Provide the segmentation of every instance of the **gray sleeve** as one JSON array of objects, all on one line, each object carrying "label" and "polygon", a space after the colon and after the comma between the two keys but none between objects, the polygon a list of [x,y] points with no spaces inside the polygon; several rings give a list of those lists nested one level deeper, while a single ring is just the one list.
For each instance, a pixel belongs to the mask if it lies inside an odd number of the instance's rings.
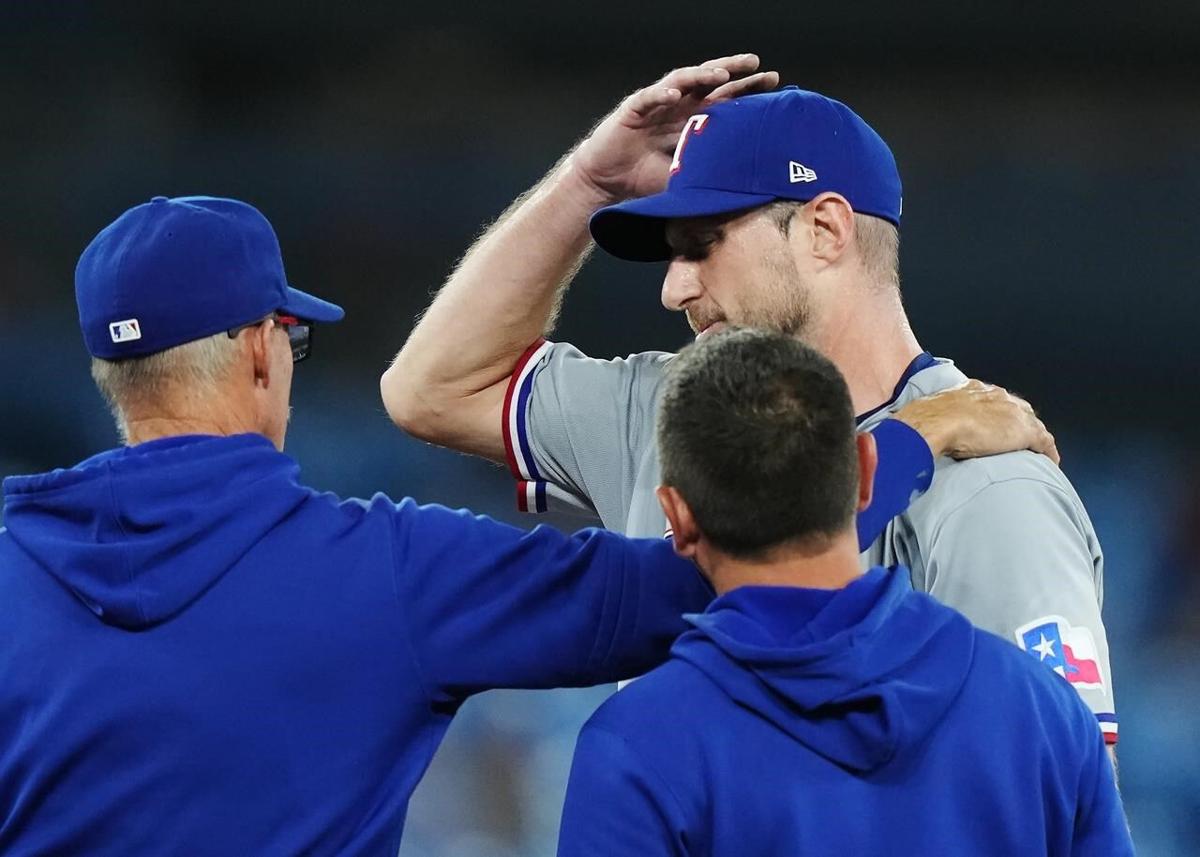
[{"label": "gray sleeve", "polygon": [[1097,717],[1108,742],[1116,742],[1116,721],[1107,638],[1101,617],[1102,589],[1102,556],[1085,512],[1070,492],[1042,479],[1022,477],[988,482],[942,517],[925,552],[927,592],[965,614],[974,624],[1016,644],[1069,681]]},{"label": "gray sleeve", "polygon": [[659,352],[638,353],[623,359],[602,360],[590,358],[570,344],[543,342],[532,345],[514,371],[505,405],[504,430],[510,468],[518,481],[518,506],[524,511],[546,511],[549,506],[572,507],[597,513],[606,526],[620,530],[626,518],[639,465],[654,442],[654,421],[658,389],[671,354]]}]

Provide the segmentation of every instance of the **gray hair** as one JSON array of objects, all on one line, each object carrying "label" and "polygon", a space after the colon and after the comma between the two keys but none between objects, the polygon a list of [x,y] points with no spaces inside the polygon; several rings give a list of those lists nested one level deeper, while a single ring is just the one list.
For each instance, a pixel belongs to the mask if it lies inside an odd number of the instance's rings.
[{"label": "gray hair", "polygon": [[[899,231],[893,224],[881,218],[856,212],[854,215],[856,242],[863,266],[874,283],[899,289]],[[806,203],[790,200],[777,200],[765,206],[765,213],[770,217],[785,236],[789,233],[792,217]]]},{"label": "gray hair", "polygon": [[147,355],[115,360],[92,358],[91,374],[113,414],[123,438],[127,439],[127,411],[133,405],[166,404],[170,396],[184,390],[212,393],[228,373],[237,353],[238,342],[223,332]]}]

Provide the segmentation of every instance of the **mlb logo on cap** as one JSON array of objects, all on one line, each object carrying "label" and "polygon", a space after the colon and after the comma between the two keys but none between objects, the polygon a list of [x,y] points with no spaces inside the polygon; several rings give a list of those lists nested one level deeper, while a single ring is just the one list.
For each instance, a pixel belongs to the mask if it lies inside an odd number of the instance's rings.
[{"label": "mlb logo on cap", "polygon": [[139,321],[135,318],[110,323],[109,327],[110,337],[114,343],[120,343],[138,340],[141,338],[141,333]]}]

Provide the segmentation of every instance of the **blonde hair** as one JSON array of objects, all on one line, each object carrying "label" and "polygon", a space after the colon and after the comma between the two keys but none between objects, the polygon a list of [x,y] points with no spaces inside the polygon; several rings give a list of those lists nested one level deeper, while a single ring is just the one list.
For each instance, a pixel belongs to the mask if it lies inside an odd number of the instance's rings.
[{"label": "blonde hair", "polygon": [[150,406],[163,403],[181,390],[198,391],[202,394],[211,394],[226,377],[237,353],[237,341],[223,332],[147,355],[115,360],[92,358],[91,374],[113,414],[122,437],[127,439],[127,412],[131,405]]},{"label": "blonde hair", "polygon": [[[900,284],[899,269],[899,233],[897,227],[890,222],[879,217],[855,212],[854,216],[856,243],[863,268],[872,282],[898,289]],[[789,234],[792,217],[806,203],[792,200],[777,200],[766,205],[763,209],[784,235]]]},{"label": "blonde hair", "polygon": [[899,231],[891,222],[875,216],[854,213],[855,228],[860,257],[864,268],[873,282],[899,288]]}]

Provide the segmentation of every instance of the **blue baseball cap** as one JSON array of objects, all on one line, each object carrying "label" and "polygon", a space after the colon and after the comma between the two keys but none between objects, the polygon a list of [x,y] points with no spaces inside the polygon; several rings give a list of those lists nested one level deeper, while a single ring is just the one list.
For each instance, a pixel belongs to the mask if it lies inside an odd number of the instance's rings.
[{"label": "blue baseball cap", "polygon": [[85,343],[92,356],[109,359],[146,355],[256,321],[277,310],[313,322],[336,322],[344,316],[343,308],[288,286],[278,241],[272,226],[256,208],[238,200],[200,196],[170,198],[159,196],[125,212],[93,239],[80,256],[75,275],[76,300]]},{"label": "blue baseball cap", "polygon": [[718,215],[753,208],[779,199],[808,201],[827,191],[841,193],[856,212],[880,217],[898,226],[902,207],[902,188],[894,156],[882,138],[845,104],[814,92],[789,87],[769,93],[751,95],[718,104],[688,119],[677,144],[667,188],[663,192],[600,209],[590,219],[590,231],[597,245],[612,255],[632,261],[664,261],[672,256],[664,236],[668,219]]}]

